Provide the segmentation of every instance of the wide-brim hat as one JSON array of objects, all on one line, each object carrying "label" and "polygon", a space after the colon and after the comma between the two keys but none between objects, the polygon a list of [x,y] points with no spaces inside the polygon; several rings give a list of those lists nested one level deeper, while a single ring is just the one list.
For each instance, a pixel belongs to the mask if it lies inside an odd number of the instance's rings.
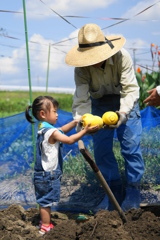
[{"label": "wide-brim hat", "polygon": [[78,37],[78,44],[69,51],[66,56],[65,61],[68,65],[78,67],[83,67],[93,65],[105,60],[109,58],[118,52],[124,45],[126,41],[126,40],[123,36],[119,35],[113,35],[107,36],[105,37],[102,31],[98,25],[94,24],[86,24],[79,30]]}]

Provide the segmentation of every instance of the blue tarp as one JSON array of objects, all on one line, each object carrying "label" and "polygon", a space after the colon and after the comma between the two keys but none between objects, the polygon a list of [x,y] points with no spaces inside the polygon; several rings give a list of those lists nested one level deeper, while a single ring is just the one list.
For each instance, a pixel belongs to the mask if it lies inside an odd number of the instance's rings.
[{"label": "blue tarp", "polygon": [[[25,115],[24,112],[10,117],[0,119],[0,133],[1,137],[0,142],[0,166],[5,163],[6,164],[11,165],[8,174],[14,174],[15,169],[21,171],[27,168],[30,168],[30,165],[33,161],[33,148],[31,124],[25,119]],[[147,107],[141,111],[141,116],[143,129],[148,130],[159,125],[160,125],[160,110],[154,107]],[[59,127],[69,122],[69,121],[73,120],[72,113],[60,110],[58,111],[59,117],[56,126]],[[64,145],[63,157],[65,158],[68,153],[74,155],[79,152],[77,143],[70,145]],[[91,143],[91,136],[87,135],[82,138],[86,146]],[[2,179],[6,172],[0,170],[0,179]],[[69,135],[75,133],[75,129],[74,129],[67,134]],[[37,126],[35,124],[35,135],[37,130]]]},{"label": "blue tarp", "polygon": [[[32,133],[32,129],[31,125],[25,118],[24,112],[13,116],[0,119],[0,136],[1,134],[0,143],[0,182],[1,180],[0,189],[0,205],[2,205],[20,202],[20,203],[27,204],[35,202],[34,194],[33,190],[33,186],[31,182],[31,171],[33,164],[33,150]],[[160,124],[160,110],[154,107],[147,107],[141,111],[141,117],[143,130],[144,132],[149,131],[153,128],[157,128]],[[71,113],[60,110],[58,112],[59,116],[56,126],[59,127],[67,123],[73,119]],[[63,155],[64,159],[67,159],[67,154],[71,154],[75,156],[79,152],[78,148],[77,143],[70,145],[64,145],[64,150]],[[87,147],[91,141],[91,136],[87,135],[82,139]],[[155,147],[152,152],[156,152],[156,156],[159,156],[159,148]],[[67,134],[70,135],[76,132],[74,129]],[[148,150],[148,145],[147,148],[145,146],[145,155]],[[37,130],[37,125],[35,125],[35,135]],[[153,146],[149,145],[150,149]],[[157,135],[157,139],[160,137]]]},{"label": "blue tarp", "polygon": [[159,125],[160,125],[160,109],[158,109],[154,107],[146,107],[145,109],[141,110],[141,117],[142,123],[142,127],[149,130],[150,129],[153,127],[155,127]]}]

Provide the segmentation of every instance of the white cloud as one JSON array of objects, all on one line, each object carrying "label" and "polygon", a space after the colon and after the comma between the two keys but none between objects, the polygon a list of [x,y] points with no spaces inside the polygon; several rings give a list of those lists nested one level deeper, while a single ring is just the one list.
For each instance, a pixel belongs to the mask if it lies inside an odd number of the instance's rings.
[{"label": "white cloud", "polygon": [[[105,8],[110,5],[116,2],[118,0],[102,0],[96,1],[98,0],[92,0],[92,4],[88,4],[88,1],[84,0],[44,0],[41,2],[42,1],[32,0],[28,0],[26,3],[27,15],[28,17],[33,18],[40,18],[53,17],[58,16],[52,11],[56,11],[58,14],[62,15],[71,14],[76,15],[74,14],[80,13],[89,12],[96,9],[101,9]],[[22,10],[23,9],[19,10],[22,11]]]},{"label": "white cloud", "polygon": [[[74,85],[73,76],[73,68],[66,65],[65,61],[65,56],[69,49],[76,45],[78,41],[77,37],[78,35],[78,30],[74,30],[76,31],[71,32],[68,38],[64,38],[60,40],[61,43],[54,45],[56,43],[51,40],[46,39],[39,34],[33,34],[29,40],[30,73],[31,72],[32,85],[36,86],[45,86],[46,80],[47,71],[48,63],[49,44],[51,44],[50,50],[49,73],[49,86],[53,86],[57,87],[61,86],[66,87],[71,87]],[[2,58],[0,62],[3,69],[2,75],[4,75],[7,77],[8,74],[12,75],[12,79],[8,80],[8,83],[19,85],[28,85],[27,72],[27,61],[26,48],[25,44],[12,52],[12,58]],[[130,48],[130,46],[141,49],[147,48],[149,47],[148,43],[139,38],[133,39],[127,39],[125,46],[129,51],[132,54],[133,49]],[[71,39],[70,41],[66,41],[67,39]]]},{"label": "white cloud", "polygon": [[9,75],[13,74],[18,73],[18,68],[15,63],[13,58],[5,57],[1,58],[0,59],[0,70],[1,74],[5,73],[5,74]]},{"label": "white cloud", "polygon": [[146,41],[139,38],[134,38],[136,39],[127,39],[127,42],[125,46],[126,48],[129,52],[130,53],[134,63],[136,65],[136,69],[139,65],[142,68],[143,72],[146,72],[146,67],[149,67],[150,70],[152,67],[152,61],[153,63],[151,56],[150,47],[150,43],[149,43]]},{"label": "white cloud", "polygon": [[149,49],[150,47],[150,45],[148,44],[149,43],[139,38],[135,38],[133,39],[127,39],[127,41],[125,45],[126,48],[130,48],[132,45],[132,48],[143,49],[147,49],[145,48]]},{"label": "white cloud", "polygon": [[[30,65],[32,85],[45,86],[48,62],[48,57],[49,43],[51,44],[50,55],[49,78],[49,86],[58,87],[58,86],[67,87],[67,86],[71,87],[74,85],[73,76],[74,78],[73,68],[66,65],[64,60],[66,54],[72,47],[78,43],[77,34],[78,36],[78,29],[73,31],[73,28],[67,27],[67,23],[63,25],[63,21],[59,21],[50,17],[58,16],[49,9],[50,7],[63,16],[68,15],[83,15],[95,14],[95,11],[102,10],[102,14],[107,14],[108,6],[113,4],[113,11],[116,17],[119,17],[120,12],[124,12],[127,6],[121,6],[123,9],[118,9],[119,4],[115,3],[119,0],[94,0],[90,3],[85,0],[41,0],[45,2],[46,6],[40,1],[34,0],[26,0],[27,19],[30,33],[29,44]],[[153,40],[157,45],[159,41],[158,35],[160,34],[159,29],[159,21],[155,21],[155,25],[153,22],[154,19],[159,19],[160,4],[156,4],[156,5],[144,12],[138,17],[133,18],[133,21],[127,21],[112,28],[108,28],[103,32],[107,35],[114,34],[123,34],[127,39],[125,46],[133,56],[133,48],[136,47],[136,54],[140,60],[141,59],[141,55],[137,55],[147,48],[149,52],[150,44]],[[7,84],[28,85],[27,72],[27,60],[25,43],[24,42],[15,50],[8,53],[11,58],[0,58],[0,76],[3,81],[7,80]],[[131,17],[158,1],[155,0],[150,0],[138,1],[133,0],[133,5],[136,1],[137,4],[126,12],[122,17]],[[81,26],[87,20],[80,19],[75,20],[77,26]],[[110,22],[103,22],[98,20],[94,20],[100,23],[100,26],[110,24]],[[54,45],[55,37],[61,43]],[[37,20],[38,17],[45,18],[43,21]],[[142,58],[147,58],[147,55],[142,55]],[[73,40],[66,41],[69,38]],[[157,23],[158,27],[154,27]],[[154,38],[153,35],[158,37]],[[140,21],[142,20],[148,20],[146,21]],[[149,55],[148,59],[150,59],[150,55]],[[32,34],[36,32],[37,34]]]},{"label": "white cloud", "polygon": [[102,0],[96,1],[98,0],[92,0],[92,4],[88,4],[88,1],[84,0],[57,0],[55,1],[49,0],[45,2],[47,3],[48,1],[48,5],[52,8],[59,12],[64,14],[65,13],[71,13],[69,14],[80,12],[90,11],[94,9],[106,7],[114,2],[115,2],[115,0],[111,0],[105,1],[107,0]]},{"label": "white cloud", "polygon": [[[159,15],[160,9],[160,3],[157,2],[157,0],[149,0],[147,1],[141,1],[139,2],[133,7],[124,14],[123,17],[128,18],[132,18],[134,20],[153,20],[160,19],[160,13]],[[136,16],[135,15],[139,13],[146,9],[146,11],[142,12],[140,15]],[[152,6],[154,4],[156,5]],[[156,4],[154,3],[158,3]],[[150,7],[151,6],[153,7]],[[149,7],[151,8],[148,8]]]},{"label": "white cloud", "polygon": [[[51,86],[55,86],[60,87],[58,86],[72,87],[73,81],[68,83],[65,79],[69,77],[69,79],[73,78],[73,73],[71,73],[71,69],[66,64],[64,60],[65,56],[69,49],[77,43],[77,36],[78,30],[74,30],[69,36],[69,39],[74,39],[69,41],[63,42],[68,39],[66,38],[61,39],[62,43],[54,45],[55,44],[53,40],[46,39],[39,34],[33,34],[29,40],[29,58],[30,68],[29,70],[31,75],[32,85],[45,86],[48,66],[49,66],[49,78],[54,80],[50,82]],[[7,78],[7,84],[16,85],[28,85],[28,72],[26,47],[25,43],[18,48],[12,51],[10,58],[6,57],[0,58],[0,79],[1,83],[5,84]],[[49,45],[50,44],[50,60],[49,62]],[[12,78],[8,77],[12,75]]]},{"label": "white cloud", "polygon": [[151,33],[155,36],[159,36],[160,34],[160,30],[159,32],[157,31],[158,32],[153,32]]}]

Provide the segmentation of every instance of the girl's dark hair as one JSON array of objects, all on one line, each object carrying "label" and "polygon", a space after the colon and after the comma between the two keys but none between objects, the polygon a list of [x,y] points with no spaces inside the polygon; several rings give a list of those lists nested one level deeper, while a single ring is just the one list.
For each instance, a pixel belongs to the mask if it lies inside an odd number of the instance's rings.
[{"label": "girl's dark hair", "polygon": [[[51,107],[53,106],[57,108],[58,108],[59,104],[57,100],[50,96],[40,96],[36,98],[33,102],[32,107],[31,105],[26,108],[25,113],[26,119],[31,123],[35,123],[35,121],[33,119],[34,116],[37,120],[39,120],[38,117],[38,113],[42,110],[46,111],[44,112],[50,111]],[[32,114],[31,116],[31,111],[30,111],[32,108]]]}]

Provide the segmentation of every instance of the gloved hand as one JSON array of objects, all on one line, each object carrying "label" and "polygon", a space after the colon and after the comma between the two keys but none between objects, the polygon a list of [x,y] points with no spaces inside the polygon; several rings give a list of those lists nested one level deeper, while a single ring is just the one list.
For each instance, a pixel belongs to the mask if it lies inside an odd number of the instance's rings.
[{"label": "gloved hand", "polygon": [[116,112],[118,116],[118,120],[117,124],[113,125],[109,125],[108,127],[112,129],[118,128],[120,125],[126,123],[127,119],[127,115],[124,113],[117,111]]}]

